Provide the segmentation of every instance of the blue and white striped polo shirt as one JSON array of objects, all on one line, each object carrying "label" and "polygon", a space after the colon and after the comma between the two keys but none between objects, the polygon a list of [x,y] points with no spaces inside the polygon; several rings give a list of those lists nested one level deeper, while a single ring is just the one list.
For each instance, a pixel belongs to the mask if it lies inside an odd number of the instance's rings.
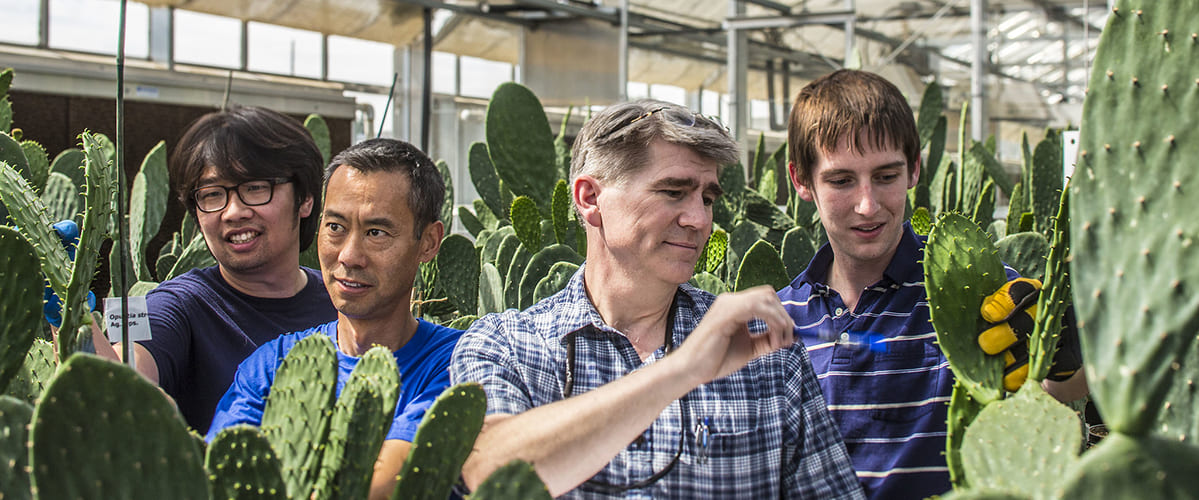
[{"label": "blue and white striped polo shirt", "polygon": [[[916,235],[906,223],[903,237],[881,281],[864,290],[854,311],[849,311],[838,293],[826,286],[826,277],[834,257],[831,247],[827,244],[817,253],[806,270],[778,294],[797,325],[797,332],[806,346],[829,409],[840,430],[858,476],[868,496],[876,499],[923,498],[951,490],[944,454],[947,414],[954,378],[936,342],[923,281],[922,261],[925,237]],[[845,333],[852,341],[870,335],[882,336],[875,349],[837,340]],[[1009,277],[1015,277],[1015,271],[1007,267]]]}]

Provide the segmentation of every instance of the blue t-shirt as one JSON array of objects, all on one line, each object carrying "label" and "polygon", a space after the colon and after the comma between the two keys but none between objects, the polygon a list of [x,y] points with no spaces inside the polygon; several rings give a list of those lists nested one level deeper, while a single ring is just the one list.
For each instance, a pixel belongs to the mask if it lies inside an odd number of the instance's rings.
[{"label": "blue t-shirt", "polygon": [[285,333],[302,331],[338,318],[318,270],[302,268],[308,274],[308,283],[300,292],[290,298],[263,298],[247,295],[235,289],[224,280],[217,266],[193,270],[163,283],[146,295],[152,340],[139,342],[153,357],[158,369],[159,385],[174,399],[187,423],[200,433],[206,433],[217,403],[231,383],[238,364],[261,345]]},{"label": "blue t-shirt", "polygon": [[[807,269],[778,294],[796,325],[798,335],[807,349],[830,412],[840,431],[859,479],[870,499],[924,498],[951,490],[945,458],[947,427],[947,409],[955,379],[936,341],[923,280],[922,256],[926,237],[916,235],[906,223],[904,234],[881,280],[863,290],[855,310],[849,311],[839,294],[827,286],[827,274],[835,255],[827,244],[815,255]],[[851,342],[866,334],[880,334],[885,351],[874,350]],[[1009,280],[1018,276],[1015,270],[1007,267]],[[835,341],[848,332],[850,342]]]},{"label": "blue t-shirt", "polygon": [[[418,327],[412,338],[393,354],[400,373],[401,385],[393,422],[386,438],[411,442],[424,414],[434,401],[450,384],[448,368],[453,350],[462,332],[418,319]],[[260,425],[265,402],[279,365],[293,346],[300,340],[315,334],[328,335],[337,346],[337,320],[297,333],[283,335],[261,346],[238,367],[233,383],[220,401],[206,439],[211,441],[221,429],[238,424]],[[338,349],[338,377],[336,391],[339,396],[360,358],[347,355]]]}]

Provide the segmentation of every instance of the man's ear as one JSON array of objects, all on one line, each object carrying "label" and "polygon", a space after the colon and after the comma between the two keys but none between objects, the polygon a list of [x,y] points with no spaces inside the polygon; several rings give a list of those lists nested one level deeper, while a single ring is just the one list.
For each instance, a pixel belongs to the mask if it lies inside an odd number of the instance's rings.
[{"label": "man's ear", "polygon": [[307,196],[300,204],[298,208],[298,214],[300,219],[306,218],[311,214],[313,207],[313,196]]},{"label": "man's ear", "polygon": [[428,224],[422,232],[420,242],[419,259],[422,263],[431,261],[437,254],[444,236],[444,224],[439,220]]},{"label": "man's ear", "polygon": [[595,227],[602,227],[602,215],[598,206],[598,199],[602,186],[599,180],[589,175],[579,175],[572,184],[572,193],[573,201],[581,219],[586,224]]},{"label": "man's ear", "polygon": [[793,187],[802,200],[810,202],[814,199],[811,192],[800,179],[799,172],[799,168],[793,160],[787,164],[789,178]]},{"label": "man's ear", "polygon": [[910,176],[909,180],[908,189],[915,187],[918,182],[921,171],[922,160],[918,156],[914,164],[911,168]]}]

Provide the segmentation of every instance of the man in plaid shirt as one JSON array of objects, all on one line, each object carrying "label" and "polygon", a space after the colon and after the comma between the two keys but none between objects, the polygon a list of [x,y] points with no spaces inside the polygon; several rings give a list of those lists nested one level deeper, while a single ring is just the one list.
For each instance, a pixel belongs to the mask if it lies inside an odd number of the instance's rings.
[{"label": "man in plaid shirt", "polygon": [[737,161],[737,146],[723,127],[684,108],[656,101],[640,101],[608,107],[585,125],[574,145],[571,173],[572,199],[587,236],[586,262],[563,290],[523,311],[511,310],[479,319],[458,343],[450,369],[453,382],[482,382],[489,403],[484,428],[462,472],[467,485],[473,488],[498,467],[517,457],[532,463],[552,494],[575,498],[753,498],[862,498],[862,493],[822,397],[803,346],[794,342],[793,324],[772,289],[761,287],[715,297],[686,284],[712,229],[712,203],[720,194],[718,168]]}]

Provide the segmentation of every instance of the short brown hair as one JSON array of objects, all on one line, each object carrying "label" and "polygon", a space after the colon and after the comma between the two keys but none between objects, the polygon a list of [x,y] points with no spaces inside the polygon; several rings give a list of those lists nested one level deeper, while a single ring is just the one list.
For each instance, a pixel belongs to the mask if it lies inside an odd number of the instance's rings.
[{"label": "short brown hair", "polygon": [[643,168],[648,161],[649,147],[652,142],[659,139],[668,143],[686,147],[704,159],[713,160],[720,166],[736,163],[738,159],[738,147],[725,127],[684,107],[656,100],[644,99],[610,106],[599,112],[583,126],[573,145],[570,178],[571,182],[583,173],[597,178],[619,181]]},{"label": "short brown hair", "polygon": [[293,183],[296,211],[307,197],[311,197],[313,204],[310,215],[301,219],[299,225],[300,251],[305,250],[314,240],[321,210],[321,182],[323,158],[310,134],[298,120],[265,108],[249,106],[238,106],[222,111],[211,112],[192,122],[172,152],[169,165],[171,187],[192,216],[196,216],[196,205],[192,195],[205,169],[211,165],[219,170],[219,175],[231,182],[238,183],[256,179],[287,178]]},{"label": "short brown hair", "polygon": [[812,173],[822,153],[831,150],[844,137],[849,148],[861,154],[867,145],[860,142],[863,135],[870,146],[878,149],[892,147],[900,149],[907,160],[909,175],[920,158],[920,142],[911,108],[897,87],[879,75],[863,71],[843,69],[816,79],[799,91],[795,98],[788,125],[788,144],[790,160],[795,163],[798,180],[802,185],[811,186]]}]

